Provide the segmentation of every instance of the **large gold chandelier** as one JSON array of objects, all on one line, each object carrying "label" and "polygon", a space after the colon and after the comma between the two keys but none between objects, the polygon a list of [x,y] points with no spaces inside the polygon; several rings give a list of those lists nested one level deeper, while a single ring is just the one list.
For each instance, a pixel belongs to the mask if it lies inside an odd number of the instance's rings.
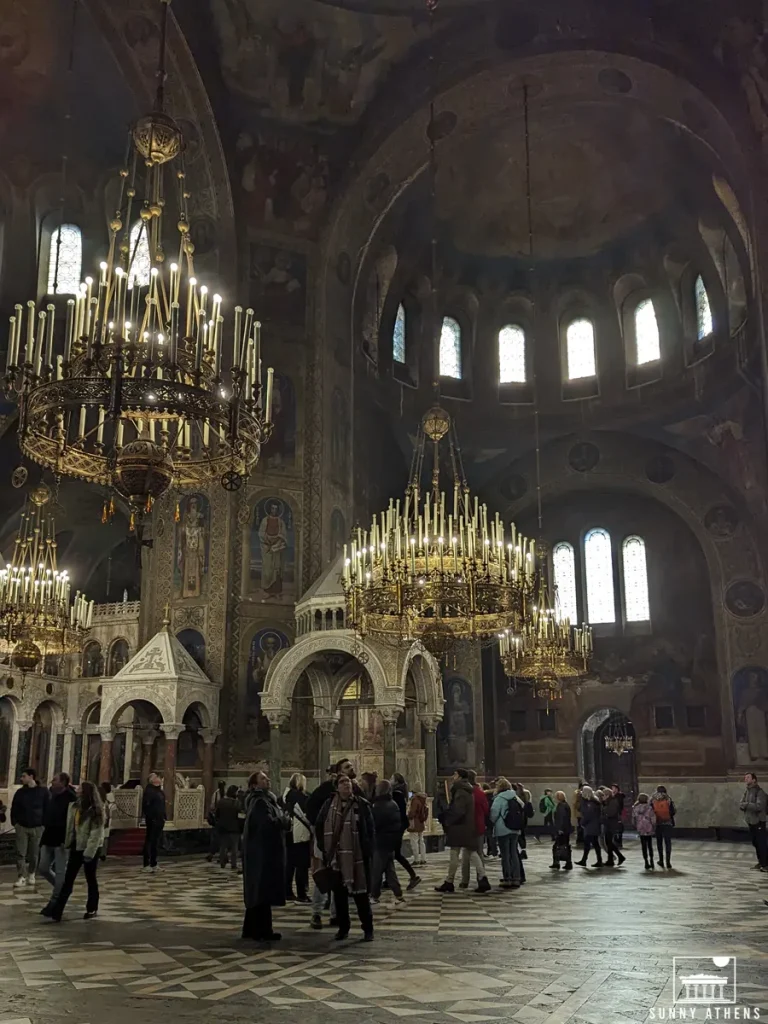
[{"label": "large gold chandelier", "polygon": [[13,663],[24,672],[32,670],[44,655],[80,652],[92,619],[93,605],[78,591],[71,601],[71,585],[67,571],[58,569],[56,533],[53,513],[46,509],[52,494],[46,485],[39,485],[30,492],[28,506],[22,511],[12,559],[0,573],[0,651],[11,652]]},{"label": "large gold chandelier", "polygon": [[[402,505],[399,499],[372,521],[369,531],[359,530],[344,553],[343,583],[349,623],[361,634],[398,646],[419,641],[438,658],[443,658],[461,642],[494,642],[500,631],[519,631],[524,620],[535,574],[533,544],[517,533],[513,523],[509,534],[498,516],[489,520],[486,506],[473,499],[466,482],[450,416],[437,405],[425,414],[419,428],[410,478]],[[453,476],[452,506],[440,488],[440,442],[446,437]],[[421,479],[427,442],[433,442],[432,486],[422,492]]]},{"label": "large gold chandelier", "polygon": [[534,596],[529,617],[518,631],[506,630],[499,634],[499,653],[507,676],[528,680],[533,686],[535,695],[550,700],[562,698],[564,685],[587,674],[592,653],[592,630],[587,623],[573,627],[568,618],[561,616],[555,587],[551,592],[547,580],[548,546],[540,540],[536,546],[537,566]]},{"label": "large gold chandelier", "polygon": [[[252,310],[237,306],[225,335],[224,301],[195,278],[182,134],[176,122],[164,112],[165,47],[169,0],[161,0],[162,17],[158,85],[154,110],[131,128],[127,163],[120,171],[118,203],[110,223],[108,252],[93,277],[86,277],[75,297],[38,308],[34,301],[16,305],[11,321],[4,389],[19,400],[19,442],[23,454],[55,472],[113,488],[140,515],[170,486],[199,487],[218,477],[225,489],[236,490],[259,459],[261,446],[271,432],[272,369],[268,369],[266,393],[262,400],[260,326]],[[148,279],[141,276],[138,255],[147,243],[151,265]],[[167,209],[173,205],[174,241],[165,229]]]}]

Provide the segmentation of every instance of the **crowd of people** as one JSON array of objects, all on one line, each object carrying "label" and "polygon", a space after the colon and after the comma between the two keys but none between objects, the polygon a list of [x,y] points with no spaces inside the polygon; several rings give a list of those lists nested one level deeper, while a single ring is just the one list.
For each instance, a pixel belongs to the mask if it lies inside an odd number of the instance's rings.
[{"label": "crowd of people", "polygon": [[[242,875],[245,910],[242,937],[273,942],[281,937],[273,928],[272,908],[294,902],[311,906],[311,928],[322,929],[326,911],[340,941],[350,933],[350,896],[367,942],[374,938],[372,905],[379,903],[385,886],[398,905],[406,901],[395,864],[408,874],[407,892],[422,883],[415,868],[426,864],[425,832],[429,816],[428,799],[418,784],[411,791],[401,773],[380,781],[374,773],[364,773],[358,782],[352,763],[345,758],[327,770],[327,779],[309,794],[304,774],[294,773],[282,795],[273,794],[266,771],[254,772],[245,790],[219,783],[210,806],[211,843],[208,861],[218,855],[220,867]],[[18,877],[14,887],[35,889],[37,876],[51,885],[50,897],[39,913],[52,921],[60,921],[82,867],[87,887],[86,920],[97,915],[99,900],[97,865],[106,855],[114,796],[108,783],[97,786],[85,779],[75,788],[64,771],[55,776],[49,788],[38,782],[35,770],[24,769],[9,812],[15,832]],[[620,867],[624,864],[623,835],[625,823],[638,832],[645,870],[670,869],[676,807],[663,784],[651,795],[641,792],[630,808],[619,785],[592,787],[579,782],[569,801],[564,791],[545,790],[537,805],[552,845],[551,869]],[[460,868],[459,888],[468,889],[474,870],[477,894],[491,891],[486,865],[488,858],[500,858],[500,889],[518,889],[526,883],[527,833],[534,811],[530,790],[503,777],[481,786],[473,769],[457,768],[449,785],[434,798],[433,812],[441,824],[450,853],[445,878],[435,890],[454,894]],[[166,802],[160,774],[152,772],[143,793],[142,812],[145,823],[143,869],[157,872],[158,848],[166,820]],[[755,867],[768,872],[768,798],[753,773],[747,773],[741,807],[758,858]],[[409,858],[402,847],[406,836],[410,844]],[[574,861],[574,848],[581,847],[582,856]]]}]

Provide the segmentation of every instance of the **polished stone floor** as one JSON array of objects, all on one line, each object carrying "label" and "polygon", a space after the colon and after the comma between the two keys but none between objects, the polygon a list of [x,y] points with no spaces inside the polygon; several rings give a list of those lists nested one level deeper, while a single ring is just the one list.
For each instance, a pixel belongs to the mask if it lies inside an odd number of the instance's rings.
[{"label": "polished stone floor", "polygon": [[[347,943],[334,943],[332,930],[310,931],[308,907],[292,906],[276,912],[276,926],[285,934],[282,942],[266,949],[238,939],[242,905],[238,876],[200,860],[168,861],[157,876],[141,874],[133,860],[109,862],[100,872],[102,899],[98,918],[82,921],[84,891],[77,887],[63,924],[48,924],[38,914],[46,884],[38,881],[39,893],[13,891],[13,872],[0,872],[0,1024],[135,1024],[137,1018],[176,1024],[204,1020],[249,1021],[265,1019],[314,1024],[331,1018],[356,1024],[382,1024],[404,1018],[419,1024],[447,1024],[451,1022],[514,1021],[524,1024],[626,1024],[660,1019],[673,1005],[673,957],[698,957],[711,972],[712,957],[736,958],[737,1006],[768,1008],[768,876],[754,870],[750,846],[681,841],[675,844],[672,871],[644,872],[637,841],[626,840],[627,864],[621,869],[550,871],[547,845],[530,842],[526,886],[512,892],[437,894],[432,887],[443,878],[446,856],[432,857],[420,887],[397,909],[385,900],[376,909],[376,942],[364,945],[355,926]],[[490,861],[489,877],[498,881],[498,861]],[[705,1007],[697,1007],[697,1019],[705,1019]]]}]

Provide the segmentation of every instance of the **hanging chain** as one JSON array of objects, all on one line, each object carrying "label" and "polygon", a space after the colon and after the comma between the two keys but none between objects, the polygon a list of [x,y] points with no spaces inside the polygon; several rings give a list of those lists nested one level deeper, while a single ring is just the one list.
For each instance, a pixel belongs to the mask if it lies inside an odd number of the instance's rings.
[{"label": "hanging chain", "polygon": [[64,139],[61,160],[61,183],[58,232],[56,240],[53,294],[58,294],[59,276],[63,225],[66,205],[66,196],[68,176],[68,145],[71,133],[73,81],[76,29],[79,0],[73,0],[70,33],[70,40],[65,90],[66,96],[66,105],[64,117]]},{"label": "hanging chain", "polygon": [[437,330],[438,319],[436,282],[437,274],[437,249],[436,226],[437,219],[436,196],[437,163],[436,156],[435,107],[436,82],[434,30],[434,17],[438,4],[438,0],[426,0],[426,5],[428,20],[428,62],[427,60],[429,98],[427,134],[428,144],[428,166],[430,217],[430,337],[433,354],[433,390],[436,400],[440,393],[439,336]]}]

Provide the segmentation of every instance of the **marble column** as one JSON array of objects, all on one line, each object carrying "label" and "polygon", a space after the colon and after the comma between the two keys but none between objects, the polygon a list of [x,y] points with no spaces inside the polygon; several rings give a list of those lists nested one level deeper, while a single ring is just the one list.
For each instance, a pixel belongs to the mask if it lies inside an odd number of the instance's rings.
[{"label": "marble column", "polygon": [[142,788],[147,785],[152,766],[151,762],[153,746],[156,738],[156,731],[153,729],[140,732],[140,737],[142,745],[142,756],[140,776]]},{"label": "marble column", "polygon": [[423,717],[421,720],[424,730],[425,762],[425,793],[429,796],[435,797],[437,783],[437,750],[436,731],[439,723],[437,719],[432,717]]},{"label": "marble column", "polygon": [[114,735],[111,730],[105,730],[101,732],[101,742],[99,772],[98,778],[99,784],[113,781],[111,778],[112,770],[112,754]]},{"label": "marble column", "polygon": [[163,786],[166,802],[167,821],[173,821],[175,816],[175,783],[178,737],[185,727],[183,724],[162,723],[160,727],[165,735],[165,757],[163,775]]},{"label": "marble column", "polygon": [[61,770],[72,776],[73,773],[72,768],[74,745],[73,739],[74,735],[74,726],[65,726]]},{"label": "marble column", "polygon": [[220,730],[211,728],[201,730],[201,734],[204,743],[203,754],[202,777],[202,785],[205,792],[206,812],[212,800],[214,788],[213,776],[214,770],[214,762],[215,744],[216,740],[220,734]]},{"label": "marble column", "polygon": [[56,736],[53,770],[53,775],[58,775],[63,769],[63,758],[65,735],[63,732],[58,732]]},{"label": "marble column", "polygon": [[396,723],[403,709],[399,707],[393,706],[378,709],[382,715],[384,727],[384,753],[383,770],[385,779],[390,779],[397,769]]},{"label": "marble column", "polygon": [[315,720],[319,730],[318,758],[319,764],[319,783],[324,782],[326,777],[326,770],[329,766],[330,762],[330,753],[332,748],[334,735],[337,724],[337,720],[334,716],[333,718],[319,718]]},{"label": "marble column", "polygon": [[32,730],[33,724],[31,721],[17,720],[18,736],[16,764],[16,768],[13,778],[13,783],[18,783],[22,771],[29,766],[29,760],[31,755],[32,735]]},{"label": "marble column", "polygon": [[281,726],[287,722],[290,716],[290,712],[280,711],[270,711],[265,713],[270,725],[270,739],[269,772],[272,791],[279,795],[281,791],[281,772],[282,766],[281,743]]},{"label": "marble column", "polygon": [[76,730],[74,734],[74,746],[72,760],[71,782],[74,784],[80,782],[82,763],[84,735],[82,731]]}]

